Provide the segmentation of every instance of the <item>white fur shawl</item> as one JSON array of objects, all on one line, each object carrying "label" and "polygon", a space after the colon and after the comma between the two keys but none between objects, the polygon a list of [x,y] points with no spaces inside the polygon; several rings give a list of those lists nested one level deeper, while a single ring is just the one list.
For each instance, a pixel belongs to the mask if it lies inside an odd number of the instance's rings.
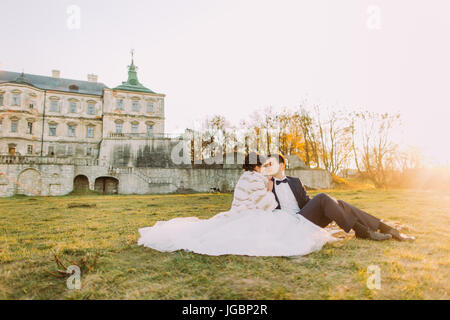
[{"label": "white fur shawl", "polygon": [[267,191],[267,178],[257,172],[244,171],[236,185],[234,193],[234,198],[232,204],[232,210],[235,211],[249,210],[258,209],[266,211],[273,211],[278,205],[272,192]]}]

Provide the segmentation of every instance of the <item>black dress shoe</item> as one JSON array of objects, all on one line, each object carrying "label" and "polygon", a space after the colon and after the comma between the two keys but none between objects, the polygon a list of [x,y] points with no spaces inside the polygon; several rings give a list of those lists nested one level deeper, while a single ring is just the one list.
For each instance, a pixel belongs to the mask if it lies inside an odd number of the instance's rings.
[{"label": "black dress shoe", "polygon": [[395,229],[391,229],[385,234],[388,234],[392,236],[395,240],[400,241],[414,241],[415,239],[416,238],[412,236],[408,236],[404,234],[399,232],[399,231]]},{"label": "black dress shoe", "polygon": [[376,241],[381,241],[388,240],[392,238],[392,236],[391,234],[387,234],[381,233],[374,231],[369,231],[368,234],[368,239]]}]

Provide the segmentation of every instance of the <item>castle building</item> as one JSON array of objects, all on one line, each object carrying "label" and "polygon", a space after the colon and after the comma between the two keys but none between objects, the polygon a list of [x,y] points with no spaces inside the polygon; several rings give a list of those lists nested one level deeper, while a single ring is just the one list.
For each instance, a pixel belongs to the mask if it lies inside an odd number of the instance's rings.
[{"label": "castle building", "polygon": [[102,141],[136,137],[150,138],[164,135],[164,94],[156,93],[142,85],[138,80],[136,67],[133,58],[128,71],[128,80],[112,89],[97,81],[98,76],[90,74],[87,81],[83,81],[61,78],[59,70],[53,70],[51,77],[4,71],[0,71],[0,155],[12,155],[72,157],[90,159],[95,159],[99,157]]}]

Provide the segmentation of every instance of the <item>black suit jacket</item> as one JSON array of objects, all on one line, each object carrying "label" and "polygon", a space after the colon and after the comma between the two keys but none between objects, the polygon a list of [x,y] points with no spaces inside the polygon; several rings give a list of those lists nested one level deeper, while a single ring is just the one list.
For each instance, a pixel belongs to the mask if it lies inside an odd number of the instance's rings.
[{"label": "black suit jacket", "polygon": [[[304,186],[300,180],[299,178],[286,176],[287,180],[290,187],[297,201],[299,208],[301,209],[310,201],[310,197],[308,195]],[[276,184],[273,178],[272,179],[274,182],[274,187],[272,191],[274,193],[276,201],[277,201],[278,205],[277,209],[281,209],[280,203],[276,193]]]}]

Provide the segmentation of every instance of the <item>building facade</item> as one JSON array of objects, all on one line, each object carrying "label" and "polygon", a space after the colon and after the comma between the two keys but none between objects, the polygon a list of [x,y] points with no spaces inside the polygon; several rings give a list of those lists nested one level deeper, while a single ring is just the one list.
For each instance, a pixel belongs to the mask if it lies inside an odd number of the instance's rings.
[{"label": "building facade", "polygon": [[149,138],[164,136],[164,94],[156,93],[142,85],[138,80],[136,67],[132,59],[128,72],[128,80],[112,89],[97,81],[97,76],[88,74],[88,81],[83,81],[60,78],[60,72],[55,69],[50,77],[4,71],[0,71],[0,155],[11,155],[45,157],[72,157],[88,159],[98,159],[102,141],[133,137]]}]

